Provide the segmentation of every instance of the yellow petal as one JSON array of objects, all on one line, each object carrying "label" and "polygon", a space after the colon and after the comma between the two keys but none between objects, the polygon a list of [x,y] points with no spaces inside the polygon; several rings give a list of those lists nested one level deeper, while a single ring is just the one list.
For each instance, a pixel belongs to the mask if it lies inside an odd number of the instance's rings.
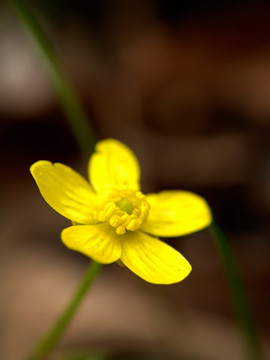
[{"label": "yellow petal", "polygon": [[71,249],[82,253],[100,263],[107,264],[116,261],[120,258],[121,254],[121,243],[119,237],[115,232],[113,228],[106,224],[101,224],[97,225],[84,225],[72,226],[63,230],[61,234],[61,238],[63,242],[67,247]]},{"label": "yellow petal", "polygon": [[139,185],[140,171],[138,162],[135,155],[127,146],[116,140],[112,139],[108,139],[98,143],[96,147],[96,151],[90,159],[88,173],[89,171],[89,177],[94,188],[99,193],[104,192],[108,185],[111,186],[126,186],[130,189],[139,190]]},{"label": "yellow petal", "polygon": [[147,195],[147,199],[150,205],[149,215],[146,223],[142,225],[140,229],[155,236],[168,237],[172,237],[184,235],[192,233],[202,229],[210,225],[212,218],[211,212],[207,203],[203,198],[193,193],[182,191],[165,191],[158,194],[153,194]]},{"label": "yellow petal", "polygon": [[184,279],[191,272],[191,266],[187,260],[177,251],[168,245],[161,241],[144,233],[138,231],[136,232],[129,232],[124,235],[124,240],[122,243],[122,254],[120,260],[132,271],[143,279],[151,283],[158,284],[170,284],[178,282]]},{"label": "yellow petal", "polygon": [[96,196],[92,190],[89,183],[80,175],[70,168],[62,164],[58,163],[53,164],[48,161],[38,161],[31,166],[30,170],[38,186],[41,193],[45,200],[52,208],[65,217],[77,223],[86,224],[97,223],[93,219],[92,215],[95,203]]}]

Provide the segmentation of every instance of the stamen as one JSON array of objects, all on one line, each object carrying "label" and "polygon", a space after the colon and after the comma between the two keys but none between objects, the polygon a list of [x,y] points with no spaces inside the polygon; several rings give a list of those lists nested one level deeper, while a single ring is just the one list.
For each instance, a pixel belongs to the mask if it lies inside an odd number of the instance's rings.
[{"label": "stamen", "polygon": [[108,222],[111,226],[115,228],[118,235],[122,235],[126,233],[126,231],[134,231],[138,229],[146,220],[148,215],[149,209],[149,205],[144,195],[140,192],[120,187],[118,188],[109,189],[105,195],[99,198],[99,205],[94,215],[95,219],[102,222]]}]

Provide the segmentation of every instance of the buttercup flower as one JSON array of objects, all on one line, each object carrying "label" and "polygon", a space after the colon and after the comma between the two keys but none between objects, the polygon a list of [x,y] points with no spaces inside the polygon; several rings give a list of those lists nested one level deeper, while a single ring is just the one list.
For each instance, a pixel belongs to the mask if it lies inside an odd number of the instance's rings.
[{"label": "buttercup flower", "polygon": [[109,139],[97,143],[96,151],[90,158],[88,170],[90,183],[79,174],[67,166],[60,163],[52,163],[48,161],[38,161],[31,166],[30,170],[44,199],[52,208],[65,217],[72,221],[73,225],[63,230],[61,236],[63,243],[69,248],[80,252],[100,263],[107,264],[118,261],[146,281],[158,284],[169,284],[178,282],[184,279],[191,271],[191,265],[180,253],[162,241],[157,237],[176,237],[192,233],[208,226],[212,220],[210,210],[204,199],[197,195],[186,191],[164,191],[157,194],[144,195],[140,190],[140,169],[136,157],[130,149],[119,141],[113,139]]}]

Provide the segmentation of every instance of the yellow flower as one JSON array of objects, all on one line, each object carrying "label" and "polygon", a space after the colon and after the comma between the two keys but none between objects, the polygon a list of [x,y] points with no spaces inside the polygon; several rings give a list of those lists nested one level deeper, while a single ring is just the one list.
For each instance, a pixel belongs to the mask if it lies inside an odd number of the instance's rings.
[{"label": "yellow flower", "polygon": [[97,143],[96,151],[90,158],[88,170],[90,183],[79,174],[70,168],[60,163],[53,164],[48,161],[38,161],[31,166],[30,170],[46,202],[56,211],[73,222],[74,226],[70,226],[62,231],[61,238],[64,244],[69,248],[80,252],[100,263],[107,264],[117,261],[123,264],[140,277],[149,282],[157,284],[169,284],[178,282],[184,279],[191,271],[191,265],[179,252],[156,237],[175,237],[188,234],[203,229],[211,223],[211,212],[205,200],[199,196],[185,191],[166,191],[156,194],[143,195],[140,189],[140,169],[136,157],[131,150],[119,141],[113,139],[109,139]]}]

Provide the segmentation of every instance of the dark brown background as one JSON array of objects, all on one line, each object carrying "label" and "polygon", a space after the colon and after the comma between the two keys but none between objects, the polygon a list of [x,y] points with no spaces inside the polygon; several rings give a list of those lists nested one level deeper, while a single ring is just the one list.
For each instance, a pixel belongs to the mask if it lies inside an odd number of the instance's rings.
[{"label": "dark brown background", "polygon": [[[143,192],[166,189],[184,189],[197,192],[206,198],[227,235],[234,251],[249,294],[250,301],[266,354],[270,354],[269,284],[270,280],[269,254],[270,170],[270,7],[267,1],[191,1],[187,2],[134,0],[127,2],[119,0],[74,2],[59,1],[37,1],[30,3],[53,42],[62,65],[80,96],[99,139],[113,137],[122,140],[135,151],[141,163]],[[41,197],[29,173],[29,166],[36,160],[44,159],[63,162],[86,175],[86,163],[82,161],[69,127],[54,95],[47,75],[32,45],[9,5],[4,2],[0,8],[0,133],[1,165],[0,192],[1,266],[0,357],[4,360],[21,359],[37,341],[70,298],[87,266],[88,259],[65,248],[59,239],[60,230],[70,224],[47,206]],[[192,263],[193,273],[182,283],[170,286],[155,286],[145,283],[127,270],[115,265],[106,266],[72,324],[60,343],[57,352],[80,349],[107,349],[111,354],[108,359],[175,359],[212,360],[243,359],[242,344],[235,325],[229,295],[220,260],[209,232],[205,230],[200,233],[169,241]]]}]

